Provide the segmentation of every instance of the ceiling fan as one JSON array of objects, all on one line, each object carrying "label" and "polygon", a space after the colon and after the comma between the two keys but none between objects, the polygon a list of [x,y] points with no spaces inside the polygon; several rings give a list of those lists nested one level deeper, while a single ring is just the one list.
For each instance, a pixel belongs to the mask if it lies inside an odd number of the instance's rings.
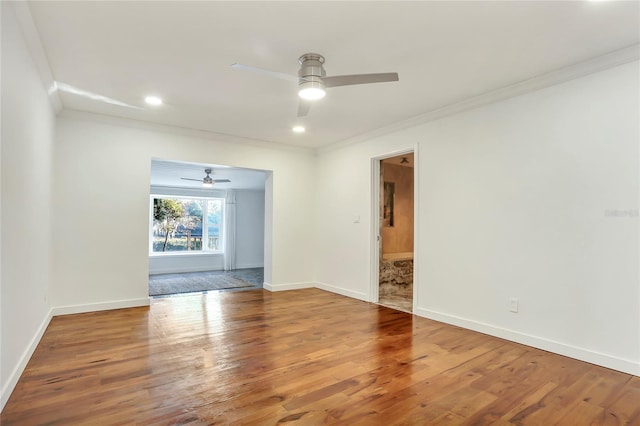
[{"label": "ceiling fan", "polygon": [[202,182],[203,187],[209,188],[213,186],[214,183],[225,183],[232,182],[228,179],[214,179],[210,176],[212,172],[212,168],[208,168],[203,170],[206,174],[206,176],[202,179],[195,179],[182,177],[181,179],[184,180],[188,180]]},{"label": "ceiling fan", "polygon": [[385,73],[326,76],[326,72],[323,66],[325,59],[322,55],[314,53],[307,53],[299,57],[300,68],[297,76],[292,75],[237,63],[232,64],[231,67],[259,73],[273,77],[295,82],[299,85],[299,95],[301,99],[298,109],[298,117],[307,116],[311,105],[310,101],[320,99],[325,96],[325,89],[333,87],[386,82],[399,81],[398,73]]}]

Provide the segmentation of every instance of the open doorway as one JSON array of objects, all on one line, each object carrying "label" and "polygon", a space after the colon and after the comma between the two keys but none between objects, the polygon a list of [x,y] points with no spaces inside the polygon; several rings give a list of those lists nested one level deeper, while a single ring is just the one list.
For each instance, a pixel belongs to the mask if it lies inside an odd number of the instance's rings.
[{"label": "open doorway", "polygon": [[378,289],[378,302],[383,305],[408,312],[413,311],[414,276],[414,153],[410,152],[379,160],[379,195],[378,206],[379,210]]},{"label": "open doorway", "polygon": [[149,295],[154,297],[185,293],[262,288],[264,283],[266,210],[265,212],[267,171],[237,168],[219,165],[151,159],[149,225]]}]

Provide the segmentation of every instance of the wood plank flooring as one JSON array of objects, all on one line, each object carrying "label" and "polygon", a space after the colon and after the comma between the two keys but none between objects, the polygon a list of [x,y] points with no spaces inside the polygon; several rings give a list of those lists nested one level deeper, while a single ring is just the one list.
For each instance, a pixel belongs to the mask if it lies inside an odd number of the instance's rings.
[{"label": "wood plank flooring", "polygon": [[148,307],[55,317],[51,323],[1,415],[1,425],[121,425],[126,424],[167,425],[236,424],[240,425],[315,424],[370,425],[441,424],[607,425],[640,424],[640,378],[386,308],[315,289],[273,293],[257,290],[157,299]]}]

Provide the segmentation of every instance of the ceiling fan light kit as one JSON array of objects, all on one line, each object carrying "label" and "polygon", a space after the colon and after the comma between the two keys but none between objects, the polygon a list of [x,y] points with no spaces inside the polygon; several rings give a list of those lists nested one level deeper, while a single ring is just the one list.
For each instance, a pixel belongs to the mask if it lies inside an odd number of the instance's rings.
[{"label": "ceiling fan light kit", "polygon": [[323,98],[326,94],[323,82],[307,81],[299,84],[299,90],[298,94],[302,99],[309,100],[318,100]]},{"label": "ceiling fan light kit", "polygon": [[206,174],[208,175],[204,178],[203,179],[203,185],[202,183],[203,188],[209,188],[213,187],[213,180],[209,175],[209,173]]}]

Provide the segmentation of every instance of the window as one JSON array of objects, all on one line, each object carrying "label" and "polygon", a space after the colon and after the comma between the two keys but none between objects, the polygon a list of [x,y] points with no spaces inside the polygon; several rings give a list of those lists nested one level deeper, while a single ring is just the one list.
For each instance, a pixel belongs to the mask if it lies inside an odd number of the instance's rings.
[{"label": "window", "polygon": [[204,252],[223,252],[222,242],[223,230],[223,212],[224,200],[220,198],[195,198],[156,196],[152,196],[151,212],[152,220],[150,243],[151,253],[170,253],[195,251]]}]

